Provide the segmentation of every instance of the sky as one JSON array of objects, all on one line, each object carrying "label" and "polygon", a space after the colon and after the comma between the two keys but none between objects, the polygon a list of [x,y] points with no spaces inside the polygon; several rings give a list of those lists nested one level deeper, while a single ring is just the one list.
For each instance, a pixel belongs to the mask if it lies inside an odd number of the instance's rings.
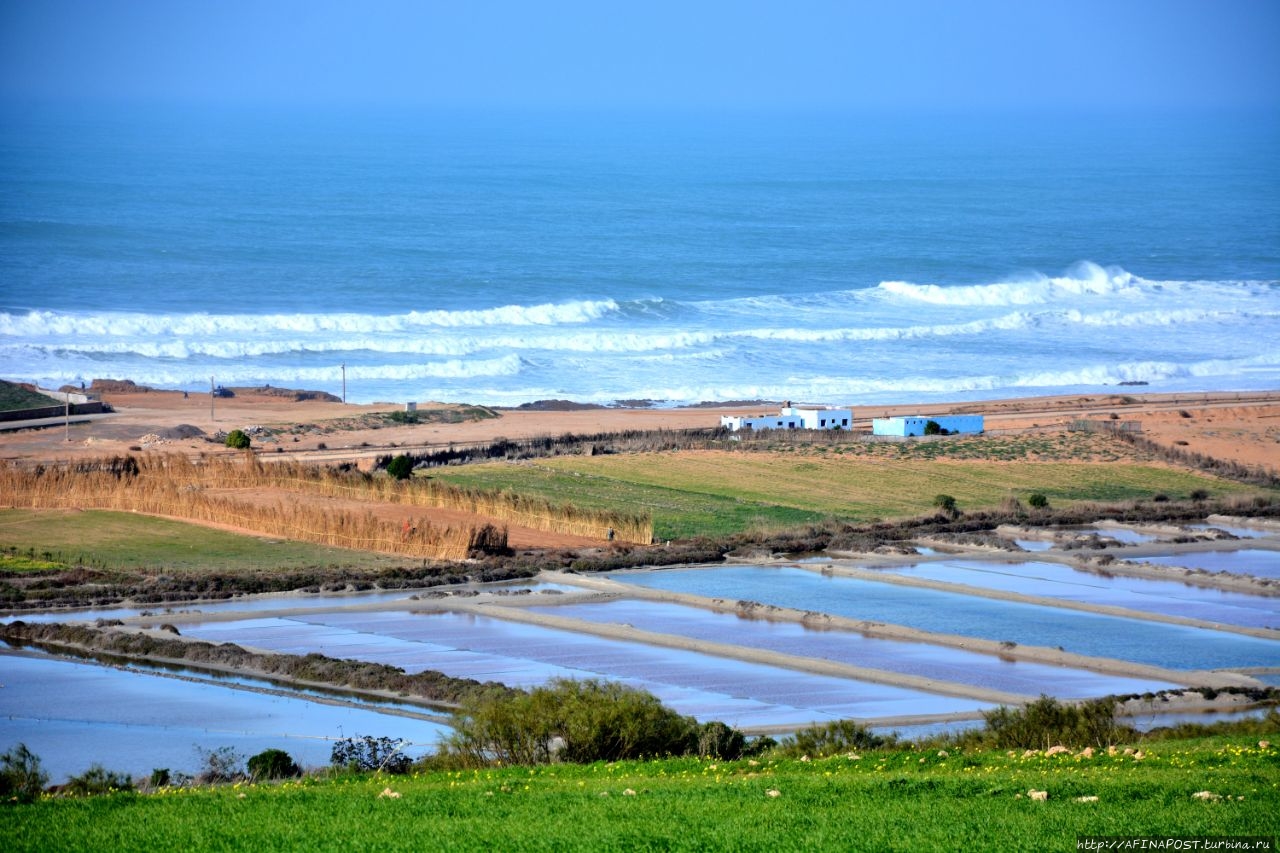
[{"label": "sky", "polygon": [[757,109],[951,111],[1020,110],[1244,109],[1280,113],[1280,0],[746,0],[168,0],[0,0],[0,102],[177,102],[203,104],[403,105],[452,108],[752,110]]}]

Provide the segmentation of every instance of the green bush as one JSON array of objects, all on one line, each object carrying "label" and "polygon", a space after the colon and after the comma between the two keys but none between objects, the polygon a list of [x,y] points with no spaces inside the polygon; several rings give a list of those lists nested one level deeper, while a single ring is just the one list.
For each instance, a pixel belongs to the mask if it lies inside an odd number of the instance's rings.
[{"label": "green bush", "polygon": [[783,740],[780,748],[784,754],[795,757],[805,756],[822,757],[846,753],[859,750],[869,750],[893,745],[896,739],[892,736],[881,736],[872,732],[864,725],[851,720],[836,720],[823,725],[817,725],[797,731],[794,735]]},{"label": "green bush", "polygon": [[251,779],[258,781],[297,777],[301,774],[301,770],[288,753],[278,749],[268,749],[249,758],[247,764],[247,768]]},{"label": "green bush", "polygon": [[228,434],[225,440],[225,446],[236,449],[248,449],[251,444],[250,438],[246,433],[239,429],[233,429]]},{"label": "green bush", "polygon": [[408,455],[400,454],[389,461],[386,466],[387,474],[397,480],[404,480],[408,479],[412,476],[413,466],[413,461]]},{"label": "green bush", "polygon": [[945,494],[937,494],[933,501],[933,505],[949,515],[953,517],[957,514],[957,507],[956,500],[953,496]]},{"label": "green bush", "polygon": [[[544,764],[554,760],[583,763],[690,754],[699,748],[700,728],[694,718],[678,715],[649,693],[617,683],[588,680],[555,679],[548,685],[526,693],[481,695],[466,702],[454,717],[455,732],[446,747],[467,764],[482,765],[496,761],[505,764]],[[731,744],[734,738],[721,733],[711,736],[712,742]]]},{"label": "green bush", "polygon": [[1042,493],[1033,493],[1028,498],[1028,503],[1032,508],[1041,509],[1047,508],[1049,506],[1049,502],[1046,496]]},{"label": "green bush", "polygon": [[697,750],[699,757],[727,760],[735,760],[742,757],[747,748],[746,739],[741,732],[720,721],[709,721],[699,728],[697,738]]},{"label": "green bush", "polygon": [[38,798],[50,778],[42,769],[40,759],[23,744],[20,744],[0,755],[0,801],[31,802]]},{"label": "green bush", "polygon": [[107,770],[99,764],[93,764],[87,771],[78,776],[71,777],[64,789],[71,796],[91,796],[119,792],[131,792],[135,790],[131,778],[126,774]]},{"label": "green bush", "polygon": [[1042,696],[1038,700],[1020,708],[999,707],[984,713],[987,739],[991,746],[1003,749],[1044,749],[1057,745],[1080,748],[1088,746],[1104,747],[1133,738],[1136,733],[1131,728],[1115,723],[1113,700],[1104,698],[1075,705],[1063,705],[1052,697]]}]

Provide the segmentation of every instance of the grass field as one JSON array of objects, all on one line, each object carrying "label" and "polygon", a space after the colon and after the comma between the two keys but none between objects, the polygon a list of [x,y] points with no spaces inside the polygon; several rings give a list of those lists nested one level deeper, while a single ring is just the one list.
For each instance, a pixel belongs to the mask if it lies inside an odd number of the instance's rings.
[{"label": "grass field", "polygon": [[10,558],[0,562],[0,573],[51,570],[80,565],[109,570],[161,569],[172,572],[287,570],[314,567],[369,567],[403,565],[404,559],[299,542],[244,535],[140,514],[104,511],[32,510],[0,510],[0,552]]},{"label": "grass field", "polygon": [[[1167,836],[1280,835],[1280,749],[1251,737],[1158,742],[1142,748],[1142,754],[1055,755],[991,752],[896,751],[809,761],[765,759],[730,763],[691,759],[652,762],[521,768],[308,780],[281,784],[180,790],[154,795],[121,794],[85,799],[44,799],[33,804],[0,807],[0,833],[9,851],[210,849],[279,850],[874,850],[1075,850],[1077,835]],[[1032,790],[1046,792],[1044,801],[1028,796]]]},{"label": "grass field", "polygon": [[729,535],[755,526],[778,527],[833,517],[853,521],[914,516],[931,512],[936,494],[951,494],[961,510],[992,508],[1011,495],[1024,501],[1033,492],[1045,493],[1051,504],[1068,501],[1115,501],[1151,498],[1159,494],[1181,499],[1200,489],[1212,496],[1257,494],[1259,489],[1138,459],[1108,458],[1086,462],[1061,461],[1051,450],[1064,445],[1048,437],[1039,445],[996,440],[985,445],[986,458],[974,458],[981,446],[974,439],[945,450],[944,443],[861,445],[811,448],[790,452],[695,451],[587,457],[562,457],[521,464],[493,463],[433,470],[430,476],[462,486],[505,489],[594,508],[651,511],[657,539]]},{"label": "grass field", "polygon": [[30,391],[16,384],[0,380],[0,411],[7,411],[32,408],[39,408],[60,405],[58,400]]}]

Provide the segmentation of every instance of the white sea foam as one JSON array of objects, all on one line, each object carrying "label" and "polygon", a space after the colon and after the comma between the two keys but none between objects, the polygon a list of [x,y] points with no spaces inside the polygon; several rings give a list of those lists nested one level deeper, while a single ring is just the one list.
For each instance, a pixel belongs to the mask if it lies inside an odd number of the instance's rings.
[{"label": "white sea foam", "polygon": [[885,295],[903,300],[947,306],[1036,305],[1064,299],[1078,300],[1083,297],[1139,297],[1148,292],[1152,284],[1120,268],[1104,268],[1091,262],[1081,262],[1064,276],[1052,277],[1037,273],[1014,281],[962,286],[942,286],[934,284],[918,284],[902,281],[885,281],[878,286]]},{"label": "white sea foam", "polygon": [[109,338],[152,338],[165,336],[207,338],[282,333],[311,335],[328,334],[371,334],[420,331],[441,328],[512,326],[545,326],[588,323],[618,309],[612,299],[526,306],[513,305],[475,311],[415,311],[394,315],[347,313],[315,314],[151,314],[124,312],[75,313],[71,312],[33,311],[23,314],[0,313],[0,335],[39,339],[90,336]]},{"label": "white sea foam", "polygon": [[[1015,281],[948,287],[887,282],[874,288],[768,294],[697,301],[600,299],[476,310],[377,314],[235,314],[39,311],[0,315],[0,374],[10,378],[59,384],[111,376],[164,387],[206,388],[211,374],[224,384],[269,384],[336,389],[345,363],[353,400],[439,397],[505,404],[555,396],[602,403],[631,397],[682,401],[753,398],[842,401],[909,396],[923,399],[958,394],[1035,393],[1146,381],[1158,389],[1280,387],[1280,306],[1280,282],[1152,280],[1086,263],[1061,277],[1024,276]],[[1252,347],[1235,358],[1237,341]]]}]

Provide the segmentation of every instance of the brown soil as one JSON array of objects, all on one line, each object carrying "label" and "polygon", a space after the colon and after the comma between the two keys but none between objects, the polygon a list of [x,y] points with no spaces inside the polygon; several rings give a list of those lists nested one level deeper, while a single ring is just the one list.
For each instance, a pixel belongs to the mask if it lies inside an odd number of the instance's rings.
[{"label": "brown soil", "polygon": [[[362,416],[393,412],[402,407],[390,404],[352,405],[322,400],[296,400],[277,389],[238,389],[235,397],[211,400],[209,395],[156,390],[142,391],[124,385],[101,396],[117,413],[85,424],[0,432],[0,460],[51,461],[123,454],[135,449],[194,454],[233,453],[207,437],[178,438],[184,425],[196,426],[210,436],[237,428],[264,427],[272,434],[254,441],[259,451],[274,457],[323,462],[354,462],[368,468],[378,455],[477,442],[564,434],[717,427],[721,414],[740,414],[772,408],[767,403],[669,409],[635,408],[550,409],[539,407],[500,411],[500,417],[451,423],[371,426]],[[1061,428],[1074,419],[1138,421],[1147,437],[1165,445],[1247,464],[1275,468],[1280,459],[1280,391],[1241,394],[1143,395],[1104,394],[1087,396],[1033,398],[948,405],[855,407],[855,427],[869,427],[870,418],[894,414],[984,413],[988,431]],[[512,527],[509,535],[513,548],[577,547],[597,541]],[[420,508],[379,507],[378,512],[399,518],[401,512],[444,525],[465,523],[460,514]],[[419,409],[464,409],[453,404],[419,403]]]}]

